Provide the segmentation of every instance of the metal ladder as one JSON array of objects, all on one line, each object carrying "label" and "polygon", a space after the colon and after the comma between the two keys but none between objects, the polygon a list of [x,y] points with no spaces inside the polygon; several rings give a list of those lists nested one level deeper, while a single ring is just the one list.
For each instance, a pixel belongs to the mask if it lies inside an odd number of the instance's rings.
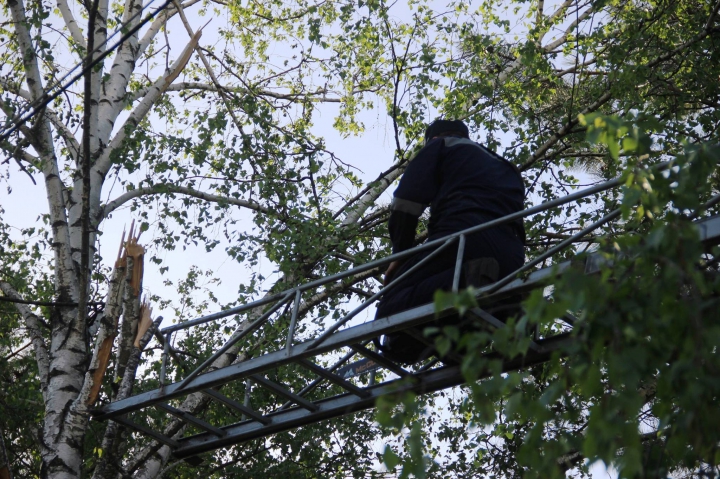
[{"label": "metal ladder", "polygon": [[[317,336],[296,343],[295,338],[299,310],[303,295],[348,277],[370,271],[391,261],[434,247],[435,253],[457,244],[458,252],[453,288],[457,291],[466,235],[516,219],[511,215],[387,258],[300,286],[242,306],[165,328],[161,332],[165,337],[159,388],[104,405],[92,411],[94,420],[112,420],[172,448],[174,456],[183,458],[374,407],[377,398],[386,394],[408,391],[424,394],[459,385],[464,382],[460,367],[451,354],[441,360],[435,358],[415,367],[406,367],[389,360],[368,347],[372,339],[391,332],[405,331],[438,319],[449,318],[458,314],[450,308],[436,313],[434,304],[426,304],[391,316],[354,325],[347,324],[385,291],[402,279],[398,278]],[[502,328],[506,325],[490,313],[493,303],[549,285],[568,268],[582,267],[587,275],[609,266],[603,256],[596,254],[533,271],[524,279],[515,279],[516,273],[527,271],[579,238],[618,216],[614,212],[552,248],[513,274],[478,290],[478,306],[467,313],[478,324],[488,328]],[[260,316],[236,334],[220,349],[181,381],[167,384],[166,364],[173,333],[258,308],[265,308]],[[287,336],[275,339],[275,350],[219,369],[209,370],[212,362],[237,344],[284,314],[280,309],[292,307]],[[570,340],[574,317],[569,313],[558,319],[563,325],[562,332],[544,337],[533,336],[526,356],[503,360],[502,372],[515,370],[544,362]],[[170,405],[194,393],[202,393],[215,405],[223,405],[231,422],[227,424],[216,424]],[[387,371],[378,383],[363,377],[345,377],[337,373],[356,357],[366,358]],[[169,437],[158,431],[157,413],[177,417],[194,432],[181,437]],[[701,240],[706,244],[720,243],[720,215],[696,221]],[[252,407],[251,383],[257,393],[273,395],[276,405],[260,410]],[[295,391],[273,378],[284,374],[300,375],[306,379],[304,387]],[[244,400],[238,398],[239,392],[223,394],[222,390],[245,383]],[[497,353],[487,350],[485,357],[498,358]],[[525,216],[537,211],[538,207],[520,213]]]}]

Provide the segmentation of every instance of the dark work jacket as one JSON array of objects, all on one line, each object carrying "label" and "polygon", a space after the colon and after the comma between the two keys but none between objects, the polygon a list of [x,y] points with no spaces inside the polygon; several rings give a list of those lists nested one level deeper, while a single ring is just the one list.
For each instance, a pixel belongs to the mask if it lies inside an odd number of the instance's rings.
[{"label": "dark work jacket", "polygon": [[[430,205],[429,239],[434,240],[521,210],[524,202],[524,185],[520,174],[513,165],[480,145],[467,139],[448,137],[431,140],[409,164],[394,195],[389,227],[394,252],[400,252],[413,246],[418,219],[426,207]],[[496,227],[468,236],[465,245],[459,287],[481,286],[511,274],[524,263],[524,232],[520,221],[512,225]],[[396,271],[395,277],[400,278],[390,290],[386,290],[377,306],[376,318],[383,318],[422,304],[431,303],[436,290],[450,290],[454,280],[457,252],[455,248],[449,248],[416,268],[432,251],[420,252],[406,260]],[[395,332],[375,341],[376,346],[384,356],[398,362],[412,364],[433,353],[433,348],[402,332]],[[481,259],[496,259],[498,269],[492,276],[481,278],[473,274],[469,266],[471,261]],[[431,324],[437,327],[455,323],[443,321]],[[506,306],[499,304],[500,312]]]},{"label": "dark work jacket", "polygon": [[[389,228],[394,254],[413,246],[418,219],[426,207],[430,205],[429,241],[469,228],[523,209],[524,195],[524,184],[517,168],[509,162],[479,144],[465,138],[445,137],[431,140],[409,164],[394,194],[389,223]],[[524,229],[521,220],[507,226],[520,241],[524,242]]]}]

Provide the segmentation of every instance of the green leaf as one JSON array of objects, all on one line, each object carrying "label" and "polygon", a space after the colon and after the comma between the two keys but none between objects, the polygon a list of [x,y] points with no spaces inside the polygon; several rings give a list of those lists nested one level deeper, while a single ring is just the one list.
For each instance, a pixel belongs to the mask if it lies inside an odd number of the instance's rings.
[{"label": "green leaf", "polygon": [[386,445],[383,454],[383,462],[386,467],[391,471],[395,469],[399,465],[401,461],[400,457],[394,452],[390,446]]}]

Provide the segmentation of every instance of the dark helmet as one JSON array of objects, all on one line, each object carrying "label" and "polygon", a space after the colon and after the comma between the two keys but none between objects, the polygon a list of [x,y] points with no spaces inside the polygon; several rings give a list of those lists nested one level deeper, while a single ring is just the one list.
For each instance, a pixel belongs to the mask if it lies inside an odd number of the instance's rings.
[{"label": "dark helmet", "polygon": [[468,128],[464,122],[460,120],[448,120],[438,119],[431,123],[427,128],[425,134],[425,141],[426,143],[431,139],[437,136],[444,135],[457,135],[465,138],[469,138],[469,132]]}]

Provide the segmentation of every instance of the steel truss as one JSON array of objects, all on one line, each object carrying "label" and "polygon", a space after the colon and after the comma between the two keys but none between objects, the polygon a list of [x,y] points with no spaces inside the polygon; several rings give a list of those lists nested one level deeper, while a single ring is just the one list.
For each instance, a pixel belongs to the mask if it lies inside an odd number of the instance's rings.
[{"label": "steel truss", "polygon": [[[373,407],[377,398],[392,392],[407,391],[423,394],[462,384],[464,379],[457,364],[449,354],[443,361],[434,359],[419,367],[408,368],[387,359],[367,347],[370,340],[384,334],[406,330],[439,319],[455,316],[456,312],[450,308],[436,314],[433,304],[424,305],[388,317],[351,326],[347,324],[360,312],[401,279],[397,279],[313,339],[293,344],[302,294],[318,287],[369,271],[394,260],[434,246],[436,253],[457,243],[458,255],[453,289],[457,290],[466,236],[476,231],[504,223],[541,210],[536,207],[381,260],[271,296],[249,304],[163,329],[165,343],[159,388],[102,406],[93,411],[94,420],[113,420],[172,448],[176,457],[183,458]],[[532,269],[540,262],[584,235],[618,216],[616,211],[554,247],[513,274],[479,290],[478,300],[481,307],[469,311],[476,323],[488,328],[502,328],[506,325],[490,313],[492,304],[550,284],[569,267],[582,267],[588,275],[610,266],[604,256],[596,254],[531,272],[525,279],[515,279],[518,273]],[[225,345],[180,382],[166,384],[166,370],[172,335],[179,331],[245,311],[255,311],[264,307],[264,311],[252,323],[236,333]],[[282,316],[282,306],[293,308],[286,338],[277,350],[219,369],[206,371],[215,360],[244,338],[270,322],[273,316]],[[567,329],[572,327],[575,318],[569,313],[558,319],[566,325],[566,332],[542,338],[534,337],[525,356],[507,360],[488,350],[485,357],[503,360],[502,372],[516,370],[547,361],[554,351],[560,351],[573,338]],[[227,408],[240,421],[217,426],[168,403],[199,392]],[[369,358],[388,371],[380,383],[374,384],[375,372],[370,382],[356,378],[344,378],[335,373],[355,356]],[[164,435],[146,418],[159,412],[178,418],[197,433],[182,437]],[[270,379],[274,371],[291,366],[305,371],[309,380],[301,390],[291,391],[284,385]],[[701,219],[696,222],[701,240],[706,244],[720,244],[720,216]],[[252,408],[250,384],[281,399],[275,409],[262,411]],[[221,393],[222,386],[239,381],[246,382],[245,398],[242,402]],[[575,193],[570,200],[561,199],[551,203],[565,203],[581,196]],[[605,189],[616,186],[614,182],[606,182]],[[595,187],[582,196],[601,191]],[[318,393],[324,391],[327,395],[317,398]],[[557,205],[545,204],[543,209]]]}]

